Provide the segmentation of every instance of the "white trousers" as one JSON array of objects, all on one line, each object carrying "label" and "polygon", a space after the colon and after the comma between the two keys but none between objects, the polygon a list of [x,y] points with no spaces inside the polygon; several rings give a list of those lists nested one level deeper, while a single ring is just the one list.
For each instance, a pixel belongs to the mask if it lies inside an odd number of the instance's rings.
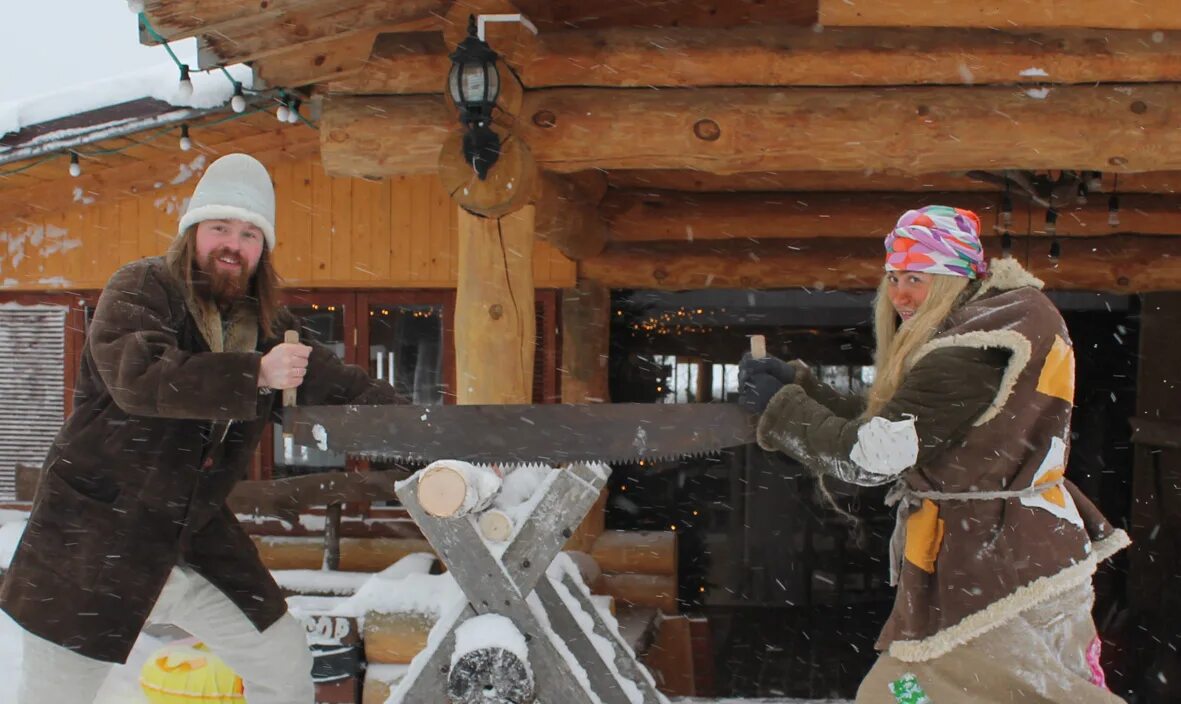
[{"label": "white trousers", "polygon": [[[148,619],[152,623],[169,623],[178,626],[202,641],[243,679],[247,704],[314,704],[314,688],[311,677],[312,657],[307,644],[304,628],[288,613],[260,634],[236,605],[217,588],[190,568],[176,567],[172,572]],[[86,657],[26,632],[23,638],[23,654],[17,704],[45,704],[55,702],[74,704],[92,704],[113,665]]]}]

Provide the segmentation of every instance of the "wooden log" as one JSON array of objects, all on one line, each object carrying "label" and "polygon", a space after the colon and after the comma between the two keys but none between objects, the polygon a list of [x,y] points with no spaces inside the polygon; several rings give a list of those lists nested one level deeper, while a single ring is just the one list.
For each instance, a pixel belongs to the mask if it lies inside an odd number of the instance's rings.
[{"label": "wooden log", "polygon": [[[1016,31],[1007,25],[990,28],[824,28],[758,25],[702,28],[666,25],[659,27],[614,27],[605,29],[542,32],[531,52],[512,62],[527,87],[589,86],[606,87],[953,85],[1131,82],[1164,82],[1181,80],[1181,60],[1170,41],[1152,31],[1122,31],[1087,29]],[[425,93],[439,90],[438,80],[426,84],[427,77],[445,76],[449,66],[445,44],[415,35],[393,34],[379,36],[365,69],[331,84],[329,92],[368,94]]]},{"label": "wooden log", "polygon": [[[342,538],[340,569],[344,571],[377,572],[382,570],[408,555],[418,552],[432,552],[431,546],[424,539],[400,538]],[[297,537],[252,536],[264,564],[271,570],[294,569],[320,570],[324,561],[324,541],[319,536]]]},{"label": "wooden log", "polygon": [[[579,263],[580,277],[593,280],[607,288],[649,288],[661,290],[682,290],[706,288],[774,288],[805,287],[815,289],[872,290],[880,283],[884,256],[881,241],[869,238],[839,240],[819,238],[807,240],[782,240],[758,243],[727,242],[626,244],[611,245],[600,255]],[[989,251],[1000,251],[998,246]]]},{"label": "wooden log", "polygon": [[481,468],[458,460],[440,460],[434,462],[422,471],[417,480],[415,495],[421,505],[430,515],[441,518],[460,517],[483,510],[495,497],[501,486],[501,477],[489,468]]},{"label": "wooden log", "polygon": [[[934,171],[1062,168],[1119,172],[1181,169],[1181,131],[1176,130],[1170,107],[1181,101],[1181,85],[1103,85],[1059,87],[1028,91],[1003,87],[938,87],[858,89],[824,88],[712,88],[688,90],[560,89],[527,92],[518,129],[541,167],[555,172],[639,168],[700,169],[718,173],[784,170],[894,170],[915,175]],[[325,99],[322,151],[326,168],[334,175],[388,175],[426,171],[444,136],[429,120],[439,103],[419,96],[341,97]]]},{"label": "wooden log", "polygon": [[1140,0],[1134,4],[1113,3],[1102,0],[1073,0],[1069,2],[1031,2],[1027,0],[995,0],[988,2],[963,2],[955,0],[819,0],[819,22],[825,26],[922,27],[1081,27],[1123,29],[1181,29],[1181,16],[1172,0]]},{"label": "wooden log", "polygon": [[527,206],[500,219],[480,218],[461,210],[459,216],[459,266],[455,321],[456,343],[457,397],[458,403],[531,403],[532,396],[536,325],[532,267],[534,206]]},{"label": "wooden log", "polygon": [[580,281],[575,288],[563,290],[561,303],[562,341],[561,389],[563,403],[595,403],[609,401],[608,370],[609,336],[611,306],[609,290],[592,281]]},{"label": "wooden log", "polygon": [[374,472],[324,472],[272,480],[238,482],[227,500],[234,513],[260,516],[274,516],[292,524],[297,523],[302,510],[314,505],[328,505],[351,502],[369,502],[396,500],[395,483],[405,475],[395,471]]},{"label": "wooden log", "polygon": [[576,261],[598,254],[606,246],[608,230],[596,207],[598,200],[595,196],[587,193],[574,180],[549,173],[543,173],[538,176],[534,201],[536,208],[535,234],[538,238],[547,241],[568,258]]},{"label": "wooden log", "polygon": [[445,139],[453,132],[452,122],[441,95],[400,96],[394,101],[382,97],[326,96],[322,110],[320,126],[321,153],[324,170],[332,176],[377,176],[437,173],[439,152]]},{"label": "wooden log", "polygon": [[678,612],[677,595],[677,579],[675,575],[619,574],[604,573],[602,580],[603,594],[613,597],[620,604],[626,606],[647,606],[656,608],[665,613],[674,613]]},{"label": "wooden log", "polygon": [[[945,193],[982,192],[998,193],[1003,189],[996,184],[969,178],[965,172],[955,171],[910,175],[878,171],[839,172],[806,171],[751,172],[731,174],[716,174],[698,170],[633,169],[611,171],[606,175],[611,189],[704,192],[771,192],[780,191],[803,192],[941,192]],[[1113,173],[1101,174],[1102,192],[1181,194],[1181,172],[1156,172],[1119,174],[1117,182]]]},{"label": "wooden log", "polygon": [[[925,205],[942,204],[971,209],[981,216],[983,232],[993,232],[1001,197],[991,194],[960,193],[865,194],[783,193],[690,193],[638,191],[612,191],[602,205],[610,227],[612,242],[636,242],[679,241],[689,243],[701,240],[834,238],[861,237],[883,238],[905,211]],[[1017,201],[1014,216],[1015,225],[1025,225],[1028,205]]]},{"label": "wooden log", "polygon": [[698,694],[696,688],[692,636],[692,627],[688,616],[662,616],[658,621],[656,638],[650,649],[643,655],[642,662],[650,669],[662,692],[674,696],[693,696]]},{"label": "wooden log", "polygon": [[426,647],[429,634],[436,620],[433,615],[411,612],[384,613],[371,611],[366,613],[363,632],[366,660],[371,663],[388,664],[409,664],[415,655]]},{"label": "wooden log", "polygon": [[382,33],[376,37],[371,54],[365,64],[365,69],[332,78],[327,85],[327,92],[333,94],[378,94],[393,93],[416,94],[437,93],[442,89],[451,66],[450,51],[439,32]]},{"label": "wooden log", "polygon": [[[610,288],[652,288],[662,290],[683,290],[699,288],[775,288],[800,287],[843,290],[873,290],[881,280],[883,259],[880,239],[820,239],[751,243],[719,241],[691,245],[666,243],[610,246],[603,254],[580,263],[580,275]],[[1026,267],[1046,282],[1048,289],[1130,293],[1181,289],[1181,237],[1117,235],[1112,237],[1060,238],[1062,256],[1055,267],[1048,257],[1050,238],[1043,235],[1015,238],[1014,251]],[[1001,249],[999,238],[985,238],[985,250],[989,257],[999,256]]]},{"label": "wooden log", "polygon": [[408,555],[423,552],[434,552],[427,540],[401,539],[350,539],[341,540],[341,560],[340,567],[341,571],[366,572],[379,572],[394,564]]},{"label": "wooden log", "polygon": [[480,178],[473,166],[468,163],[463,154],[463,134],[457,132],[447,138],[439,154],[439,176],[444,188],[458,205],[470,213],[489,218],[499,218],[521,208],[533,200],[539,175],[537,166],[527,145],[510,134],[503,135],[499,156],[484,178]]},{"label": "wooden log", "polygon": [[606,573],[634,573],[656,575],[677,575],[677,544],[676,533],[672,531],[626,531],[610,530],[600,535],[594,544],[590,554]]},{"label": "wooden log", "polygon": [[[864,194],[828,193],[692,193],[657,191],[611,191],[602,205],[610,227],[612,242],[639,242],[744,239],[884,237],[904,211],[926,205],[941,204],[971,209],[980,215],[984,234],[996,233],[1001,195],[977,193],[886,193]],[[1109,236],[1119,233],[1154,235],[1181,235],[1181,196],[1135,194],[1119,196],[1119,224],[1110,225],[1107,194],[1091,194],[1086,204],[1058,209],[1057,233],[1063,237]],[[1044,212],[1015,197],[1011,235],[1034,234],[1044,231]]]},{"label": "wooden log", "polygon": [[493,542],[502,543],[506,541],[511,537],[514,527],[514,521],[506,512],[496,509],[488,509],[481,513],[477,522],[481,534],[485,539]]}]

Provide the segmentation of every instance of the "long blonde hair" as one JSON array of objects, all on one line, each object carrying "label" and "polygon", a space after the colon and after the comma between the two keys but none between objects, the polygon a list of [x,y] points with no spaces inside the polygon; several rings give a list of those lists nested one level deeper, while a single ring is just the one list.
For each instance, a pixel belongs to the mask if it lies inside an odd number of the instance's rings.
[{"label": "long blonde hair", "polygon": [[888,297],[889,273],[880,282],[874,304],[875,364],[875,380],[868,394],[865,417],[876,415],[890,400],[901,385],[913,362],[912,358],[916,351],[929,341],[952,311],[962,299],[972,280],[965,277],[948,275],[934,275],[927,297],[912,318],[899,325],[898,316]]}]

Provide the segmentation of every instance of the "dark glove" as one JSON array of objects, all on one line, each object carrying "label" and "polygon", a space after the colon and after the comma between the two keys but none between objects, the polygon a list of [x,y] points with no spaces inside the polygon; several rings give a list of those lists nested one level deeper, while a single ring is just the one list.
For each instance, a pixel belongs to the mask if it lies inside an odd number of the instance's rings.
[{"label": "dark glove", "polygon": [[765,410],[771,399],[785,384],[768,373],[757,373],[749,376],[744,382],[740,383],[740,389],[738,404],[748,412],[760,414]]},{"label": "dark glove", "polygon": [[768,374],[784,384],[795,383],[796,368],[787,362],[772,356],[766,356],[759,359],[753,359],[749,352],[744,354],[740,361],[738,379],[740,387],[748,379],[756,374]]}]

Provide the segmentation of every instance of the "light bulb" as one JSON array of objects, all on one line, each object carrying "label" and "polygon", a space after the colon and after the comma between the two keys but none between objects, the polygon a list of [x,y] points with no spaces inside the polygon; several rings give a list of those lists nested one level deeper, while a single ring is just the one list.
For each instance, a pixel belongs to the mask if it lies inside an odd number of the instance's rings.
[{"label": "light bulb", "polygon": [[179,142],[179,146],[182,151],[189,151],[192,147],[192,142],[189,136],[189,132],[188,125],[182,125],[181,130],[181,136]]},{"label": "light bulb", "polygon": [[283,104],[277,109],[276,114],[277,119],[281,122],[288,122],[290,110],[286,104]]},{"label": "light bulb", "polygon": [[292,101],[288,116],[288,122],[292,124],[296,124],[300,122],[300,116],[299,109],[301,104],[300,100],[296,99]]},{"label": "light bulb", "polygon": [[233,81],[234,89],[234,93],[231,99],[230,103],[232,110],[236,113],[241,113],[245,111],[246,105],[246,100],[241,82]]},{"label": "light bulb", "polygon": [[78,156],[76,153],[71,153],[70,158],[69,172],[72,177],[78,177],[81,173],[81,168]]},{"label": "light bulb", "polygon": [[188,65],[181,65],[180,70],[180,79],[178,87],[178,95],[183,100],[187,100],[192,97],[193,91],[193,85],[190,78]]}]

